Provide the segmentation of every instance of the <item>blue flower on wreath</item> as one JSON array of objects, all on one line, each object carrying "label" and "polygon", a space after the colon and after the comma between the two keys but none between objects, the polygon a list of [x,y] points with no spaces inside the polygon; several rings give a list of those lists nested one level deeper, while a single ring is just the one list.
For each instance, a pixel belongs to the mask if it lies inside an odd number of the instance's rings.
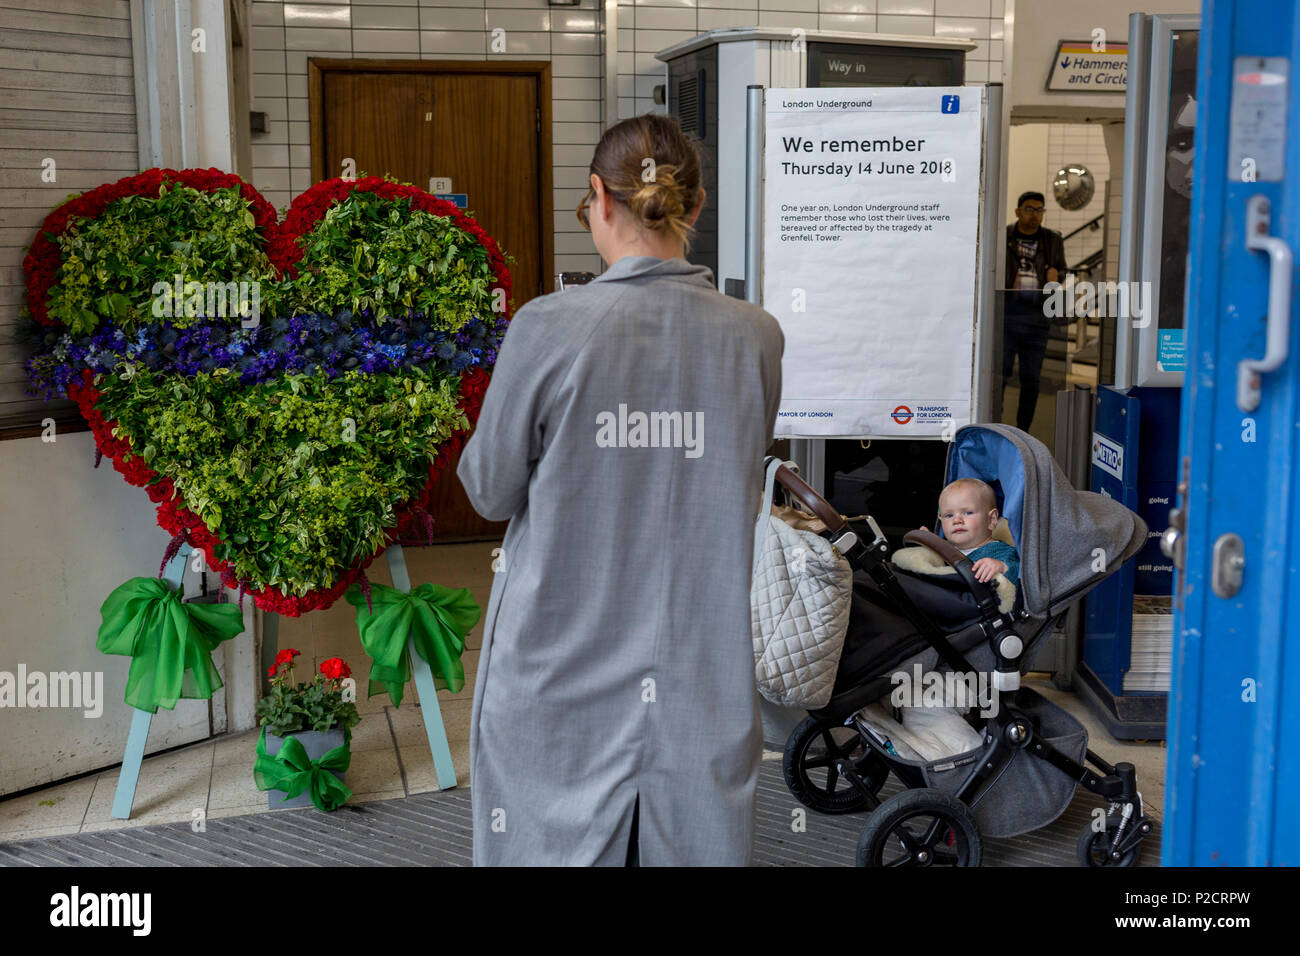
[{"label": "blue flower on wreath", "polygon": [[405,315],[386,316],[383,325],[367,324],[372,312],[363,309],[354,328],[344,324],[354,321],[354,313],[344,308],[333,314],[318,312],[276,317],[247,329],[221,320],[201,321],[180,330],[170,323],[145,326],[128,333],[107,323],[91,335],[76,336],[50,331],[44,336],[44,356],[24,363],[31,389],[66,395],[66,387],[85,369],[109,373],[124,362],[135,362],[154,371],[192,375],[228,368],[246,385],[262,382],[285,370],[335,375],[354,370],[370,373],[422,367],[457,373],[475,365],[489,366],[495,362],[504,324],[493,317],[473,317],[461,330],[450,332],[432,328],[424,310],[408,309]]}]

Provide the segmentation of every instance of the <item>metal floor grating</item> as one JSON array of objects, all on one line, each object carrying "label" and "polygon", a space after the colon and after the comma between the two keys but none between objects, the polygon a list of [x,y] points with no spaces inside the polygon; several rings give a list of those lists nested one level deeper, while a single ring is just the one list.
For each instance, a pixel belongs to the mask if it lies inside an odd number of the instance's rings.
[{"label": "metal floor grating", "polygon": [[[193,833],[188,823],[117,829],[0,844],[0,866],[468,866],[471,862],[471,802],[468,788],[346,806],[330,814],[304,809],[207,820],[206,833]],[[792,832],[792,810],[799,806],[783,783],[779,760],[766,760],[760,769],[755,866],[852,866],[858,837],[866,818],[864,814],[825,816],[808,811],[805,833]],[[984,839],[983,864],[989,866],[1074,866],[1077,837],[1089,821],[1091,809],[1103,803],[1082,789],[1061,818],[1044,829],[1008,840]],[[1159,828],[1143,845],[1140,865],[1159,865]],[[902,788],[892,778],[882,796]]]}]

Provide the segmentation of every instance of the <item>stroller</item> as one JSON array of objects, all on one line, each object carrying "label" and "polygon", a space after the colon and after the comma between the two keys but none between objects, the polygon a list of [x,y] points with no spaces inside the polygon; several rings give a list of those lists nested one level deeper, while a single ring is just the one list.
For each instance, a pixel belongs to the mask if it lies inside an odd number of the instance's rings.
[{"label": "stroller", "polygon": [[[857,846],[858,866],[979,866],[982,836],[1011,837],[1048,825],[1065,811],[1079,783],[1110,802],[1105,828],[1090,824],[1079,837],[1078,858],[1086,866],[1132,866],[1154,825],[1145,815],[1132,763],[1110,764],[1087,748],[1087,730],[1071,716],[1019,682],[1035,648],[1073,603],[1134,555],[1147,539],[1147,527],[1139,517],[1107,496],[1075,490],[1042,443],[1016,428],[1000,425],[971,425],[958,430],[947,454],[947,481],[978,477],[992,486],[1021,558],[1021,576],[1013,604],[974,577],[972,562],[944,539],[928,531],[908,531],[904,540],[928,546],[952,570],[943,575],[918,574],[890,565],[887,540],[869,516],[870,541],[851,528],[827,502],[787,467],[777,470],[777,482],[826,524],[826,536],[855,569],[849,628],[829,704],[809,714],[792,732],[784,750],[783,775],[791,792],[804,806],[829,815],[871,810]],[[876,715],[903,675],[940,674],[951,684],[957,675],[985,678],[996,704],[961,718],[970,748],[934,759],[912,759],[893,746]],[[878,795],[891,772],[908,788],[882,801]]]}]

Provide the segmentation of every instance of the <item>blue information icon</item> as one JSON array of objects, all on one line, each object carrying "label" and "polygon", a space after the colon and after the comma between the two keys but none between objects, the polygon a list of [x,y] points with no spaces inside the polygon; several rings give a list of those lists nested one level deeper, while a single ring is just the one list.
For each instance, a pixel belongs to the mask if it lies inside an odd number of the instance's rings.
[{"label": "blue information icon", "polygon": [[959,95],[943,95],[941,102],[941,112],[947,114],[955,114],[960,112],[960,99]]}]

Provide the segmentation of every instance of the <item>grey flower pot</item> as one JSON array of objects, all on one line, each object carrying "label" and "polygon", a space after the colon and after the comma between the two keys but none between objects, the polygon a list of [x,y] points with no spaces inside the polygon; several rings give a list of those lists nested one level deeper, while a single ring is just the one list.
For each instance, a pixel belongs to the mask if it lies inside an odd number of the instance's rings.
[{"label": "grey flower pot", "polygon": [[[343,729],[336,728],[325,732],[313,731],[298,731],[287,735],[298,739],[304,748],[309,759],[318,760],[327,752],[342,745],[346,739]],[[305,791],[297,797],[286,799],[283,791],[279,790],[267,790],[269,809],[288,809],[312,806],[310,791]],[[268,731],[266,735],[266,753],[271,756],[277,755],[286,740]],[[340,781],[344,781],[344,774],[336,771],[331,771]]]}]

